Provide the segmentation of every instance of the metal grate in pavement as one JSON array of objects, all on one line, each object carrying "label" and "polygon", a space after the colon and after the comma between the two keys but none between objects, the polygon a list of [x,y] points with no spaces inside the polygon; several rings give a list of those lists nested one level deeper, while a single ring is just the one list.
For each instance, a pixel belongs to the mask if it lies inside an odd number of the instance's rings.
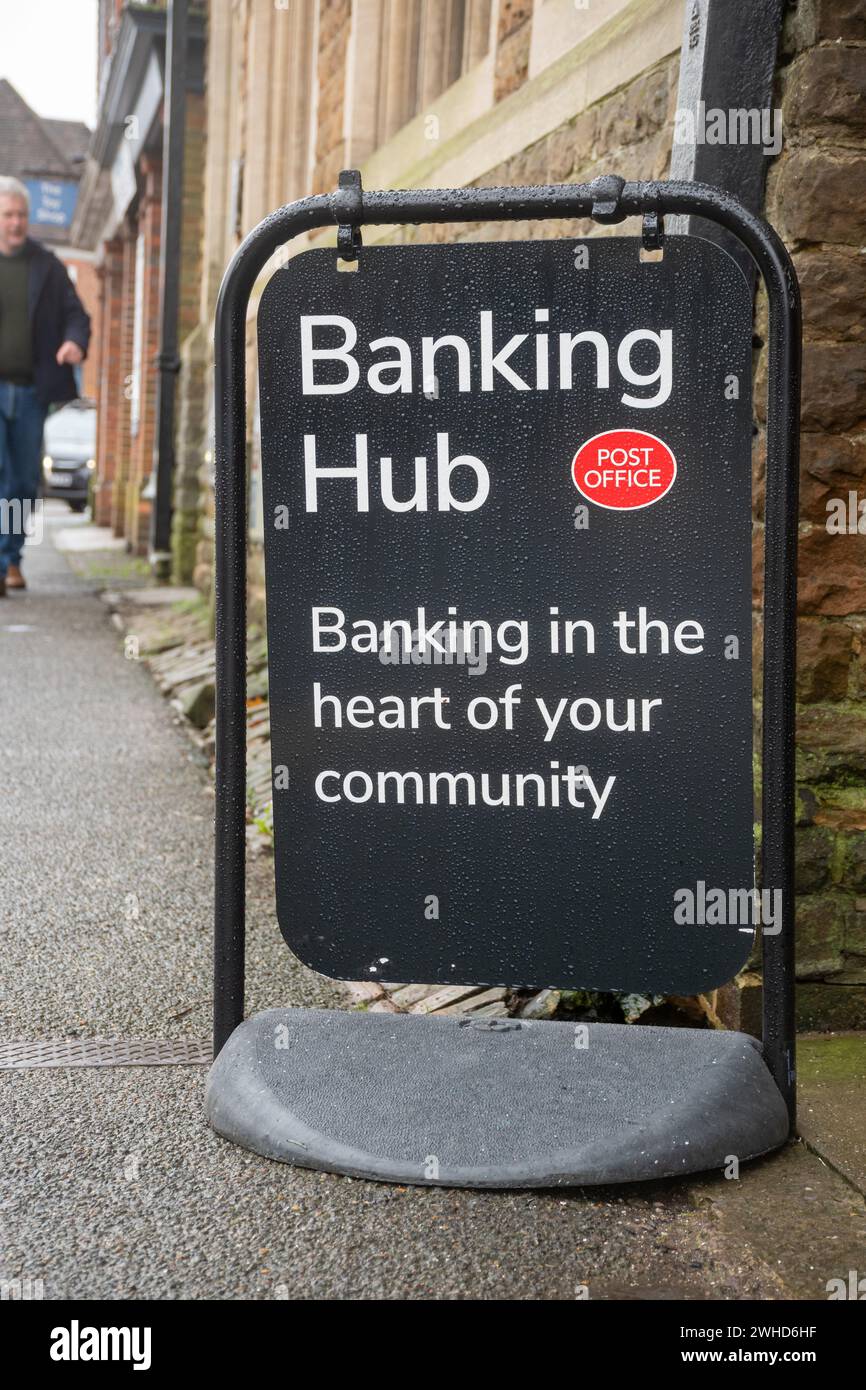
[{"label": "metal grate in pavement", "polygon": [[94,1067],[210,1065],[213,1059],[212,1043],[208,1040],[194,1039],[160,1040],[156,1039],[102,1039],[75,1038],[71,1039],[19,1040],[0,1042],[0,1069],[17,1069]]}]

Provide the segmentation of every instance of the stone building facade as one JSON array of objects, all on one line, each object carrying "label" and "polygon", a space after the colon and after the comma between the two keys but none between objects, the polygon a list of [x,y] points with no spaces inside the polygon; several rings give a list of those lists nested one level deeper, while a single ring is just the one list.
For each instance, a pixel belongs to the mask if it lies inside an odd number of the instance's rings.
[{"label": "stone building facade", "polygon": [[[341,168],[360,167],[366,188],[577,182],[611,171],[629,178],[665,178],[670,169],[684,52],[692,42],[697,0],[223,0],[207,6],[206,94],[200,117],[203,146],[192,142],[181,380],[175,532],[176,574],[210,593],[212,580],[213,468],[212,336],[220,276],[242,237],[272,208],[312,192],[331,191]],[[802,1027],[866,1027],[866,519],[841,532],[827,525],[834,499],[866,503],[866,259],[863,248],[866,10],[860,0],[800,0],[786,5],[775,78],[784,138],[779,157],[769,158],[765,211],[794,254],[805,297],[805,348],[800,573],[798,915],[799,1020]],[[140,481],[146,475],[144,443],[130,449],[121,385],[131,362],[132,240],[122,221],[104,242],[103,284],[125,286],[118,299],[107,287],[103,351],[107,374],[114,371],[100,452],[101,514],[141,547]],[[368,242],[606,235],[633,229],[549,221],[364,230]],[[260,618],[264,602],[257,410],[250,408],[250,594],[252,614]],[[756,626],[760,633],[762,493],[762,355],[757,353],[755,478]],[[758,977],[747,972],[738,988],[715,1001],[726,1023],[755,1026]],[[258,296],[281,253],[261,277],[249,316],[249,401],[256,402],[255,319]],[[158,179],[140,164],[135,215],[141,226]]]},{"label": "stone building facade", "polygon": [[[360,166],[366,188],[576,181],[614,170],[628,177],[663,177],[670,156],[685,0],[595,0],[588,6],[569,0],[373,0],[228,0],[210,6],[208,24],[207,141],[200,351],[209,353],[219,278],[240,240],[270,209],[307,194],[333,190],[341,168]],[[419,228],[390,233],[390,240],[551,237],[599,230],[588,225],[543,222]],[[260,544],[259,470],[255,411],[250,409],[251,606],[260,613],[264,597]],[[202,451],[204,502],[194,581],[209,588],[212,558],[212,434]],[[250,306],[249,392],[255,400],[254,322],[258,295]],[[382,230],[367,229],[365,241],[385,240]],[[259,292],[281,257],[261,277]]]}]

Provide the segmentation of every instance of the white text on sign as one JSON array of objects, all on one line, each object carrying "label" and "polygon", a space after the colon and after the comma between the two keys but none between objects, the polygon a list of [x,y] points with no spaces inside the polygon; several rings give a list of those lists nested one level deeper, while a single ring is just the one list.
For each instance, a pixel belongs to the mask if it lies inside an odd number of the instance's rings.
[{"label": "white text on sign", "polygon": [[[480,311],[477,361],[470,341],[459,335],[423,336],[414,352],[407,339],[392,335],[372,339],[364,351],[368,388],[379,395],[425,393],[434,379],[443,392],[456,383],[457,392],[490,392],[503,383],[518,391],[572,390],[581,372],[593,373],[596,390],[610,389],[612,348],[605,335],[596,330],[559,332],[557,348],[552,351],[548,332],[515,334],[497,346],[493,311]],[[304,395],[344,394],[355,390],[361,379],[357,327],[346,315],[300,315],[300,332],[302,390]],[[652,395],[621,394],[620,403],[640,410],[659,407],[669,398],[672,387],[672,329],[635,328],[623,337],[615,352],[616,367],[624,383],[635,387],[656,388]],[[643,342],[657,350],[658,362],[650,372],[637,371],[633,358],[634,349]],[[546,323],[551,312],[547,309],[535,309],[535,321]],[[316,373],[318,365],[330,364],[331,370]],[[534,352],[527,346],[532,339]]]}]

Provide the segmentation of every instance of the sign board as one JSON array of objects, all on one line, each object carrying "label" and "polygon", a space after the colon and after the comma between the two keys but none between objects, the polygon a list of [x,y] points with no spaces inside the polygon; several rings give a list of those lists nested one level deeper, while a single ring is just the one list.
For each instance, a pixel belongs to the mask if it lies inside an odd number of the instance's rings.
[{"label": "sign board", "polygon": [[77,200],[78,190],[78,181],[64,181],[52,179],[28,179],[25,181],[30,197],[30,222],[36,227],[53,227],[59,229],[68,229],[71,225]]},{"label": "sign board", "polygon": [[669,238],[661,261],[641,261],[639,239],[362,248],[355,273],[345,273],[330,249],[303,252],[270,279],[259,310],[260,391],[278,917],[288,944],[307,965],[335,977],[694,993],[728,981],[748,957],[754,935],[741,910],[754,885],[751,672],[751,297],[742,273],[722,249],[695,238]]}]

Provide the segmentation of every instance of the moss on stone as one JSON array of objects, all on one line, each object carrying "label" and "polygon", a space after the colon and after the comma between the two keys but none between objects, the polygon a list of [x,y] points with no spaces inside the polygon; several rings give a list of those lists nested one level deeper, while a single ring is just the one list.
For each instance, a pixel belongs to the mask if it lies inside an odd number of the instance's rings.
[{"label": "moss on stone", "polygon": [[813,1081],[831,1081],[857,1079],[866,1079],[866,1034],[861,1033],[831,1034],[817,1038],[799,1037],[797,1045],[797,1064],[801,1079]]}]

